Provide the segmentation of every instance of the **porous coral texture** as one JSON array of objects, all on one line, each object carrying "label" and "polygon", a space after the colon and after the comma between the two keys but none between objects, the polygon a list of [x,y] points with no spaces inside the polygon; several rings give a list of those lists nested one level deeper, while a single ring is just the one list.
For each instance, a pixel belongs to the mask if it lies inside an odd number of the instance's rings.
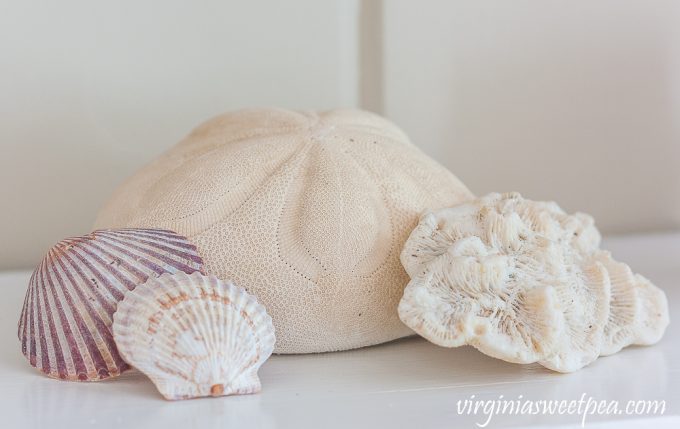
[{"label": "porous coral texture", "polygon": [[516,363],[537,362],[556,371],[571,372],[591,363],[601,354],[613,353],[647,335],[648,339],[658,341],[667,323],[667,307],[660,297],[664,294],[652,285],[648,288],[647,311],[637,297],[640,286],[628,267],[613,260],[608,253],[599,250],[600,236],[591,217],[581,213],[568,215],[554,203],[525,200],[519,193],[499,194],[494,193],[467,203],[425,214],[406,242],[400,258],[411,279],[398,308],[401,319],[419,334],[439,345],[453,347],[468,344],[491,356]]}]

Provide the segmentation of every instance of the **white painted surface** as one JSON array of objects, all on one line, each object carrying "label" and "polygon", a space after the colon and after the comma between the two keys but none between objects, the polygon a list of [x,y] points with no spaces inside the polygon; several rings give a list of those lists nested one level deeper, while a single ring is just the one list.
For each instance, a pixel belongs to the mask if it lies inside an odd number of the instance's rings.
[{"label": "white painted surface", "polygon": [[[680,233],[664,235],[609,239],[604,244],[618,258],[631,264],[635,270],[649,277],[667,292],[671,308],[671,324],[663,340],[654,347],[629,348],[616,355],[600,359],[580,372],[565,375],[551,372],[537,365],[514,365],[486,357],[472,348],[444,349],[416,337],[355,351],[316,355],[274,356],[261,368],[262,393],[250,396],[215,398],[173,402],[163,400],[151,383],[139,373],[130,372],[115,380],[87,384],[46,379],[30,367],[21,354],[16,336],[16,323],[29,276],[29,272],[10,272],[0,275],[0,290],[4,291],[0,305],[0,411],[2,427],[52,429],[88,427],[101,428],[264,428],[472,428],[482,417],[456,415],[456,403],[473,395],[482,399],[516,398],[520,395],[534,400],[578,399],[584,392],[597,400],[666,400],[667,408],[664,417],[627,418],[623,416],[588,417],[586,428],[680,427],[680,320],[676,317],[680,309],[680,263]],[[538,416],[529,417],[494,417],[489,427],[520,426],[555,427],[579,427],[579,416]]]}]

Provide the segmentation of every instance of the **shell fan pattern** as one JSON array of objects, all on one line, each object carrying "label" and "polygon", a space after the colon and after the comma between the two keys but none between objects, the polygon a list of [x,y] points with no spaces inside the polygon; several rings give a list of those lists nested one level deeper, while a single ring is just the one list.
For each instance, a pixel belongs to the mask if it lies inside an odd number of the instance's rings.
[{"label": "shell fan pattern", "polygon": [[272,319],[252,295],[232,283],[196,273],[189,275],[178,273],[154,278],[127,294],[114,315],[113,333],[121,354],[125,359],[150,378],[164,397],[171,400],[210,396],[219,396],[256,393],[262,388],[256,371],[273,352],[275,341]]},{"label": "shell fan pattern", "polygon": [[51,378],[78,381],[96,381],[116,376],[129,368],[117,351],[111,330],[112,316],[125,293],[153,277],[166,273],[202,271],[203,262],[196,249],[186,238],[166,229],[131,229],[99,230],[84,236],[64,239],[51,248],[31,277],[19,322],[18,331],[22,352],[33,366]]}]

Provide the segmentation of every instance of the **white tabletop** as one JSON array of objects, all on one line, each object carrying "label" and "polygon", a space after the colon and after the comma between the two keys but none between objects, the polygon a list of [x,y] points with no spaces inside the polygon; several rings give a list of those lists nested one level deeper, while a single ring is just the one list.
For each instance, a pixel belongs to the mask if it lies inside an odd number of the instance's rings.
[{"label": "white tabletop", "polygon": [[[257,395],[201,399],[173,402],[165,401],[142,374],[132,370],[117,379],[96,383],[63,382],[46,378],[30,367],[21,354],[16,334],[16,325],[30,272],[8,272],[0,274],[0,344],[0,428],[76,428],[80,427],[161,428],[269,428],[392,427],[417,429],[435,427],[476,427],[474,422],[485,422],[485,415],[458,415],[457,402],[472,397],[496,401],[502,394],[506,399],[557,400],[577,400],[584,394],[598,400],[666,400],[666,410],[663,416],[600,415],[587,417],[586,427],[680,427],[680,376],[679,322],[676,316],[680,310],[680,239],[679,233],[607,239],[603,246],[612,250],[616,258],[626,262],[665,290],[670,301],[671,323],[664,338],[657,346],[629,348],[614,356],[599,359],[587,368],[572,374],[556,374],[537,365],[515,365],[492,359],[469,347],[454,349],[440,348],[419,338],[410,338],[383,345],[352,351],[314,355],[274,356],[259,370],[264,391]],[[576,415],[494,416],[487,427],[526,426],[580,426],[582,416]]]}]

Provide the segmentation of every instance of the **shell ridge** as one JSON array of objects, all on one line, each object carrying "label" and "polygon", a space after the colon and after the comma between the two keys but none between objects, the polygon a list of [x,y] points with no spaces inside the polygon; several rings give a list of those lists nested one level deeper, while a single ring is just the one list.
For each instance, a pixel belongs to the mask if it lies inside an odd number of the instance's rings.
[{"label": "shell ridge", "polygon": [[[27,339],[30,335],[28,334],[30,327],[29,315],[32,305],[33,288],[31,285],[33,284],[36,273],[34,272],[31,276],[28,289],[24,301],[24,305],[20,316],[18,328],[18,338],[20,339],[22,346],[22,351],[25,355],[28,350]],[[39,267],[43,266],[45,262],[41,261]]]},{"label": "shell ridge", "polygon": [[[105,324],[105,320],[110,320],[113,309],[108,306],[103,306],[101,311],[95,310],[87,296],[87,291],[77,286],[71,286],[80,300],[80,306],[86,311],[82,312],[77,310],[78,303],[74,300],[68,301],[68,307],[73,315],[79,319],[76,325],[87,345],[87,349],[95,367],[104,368],[110,373],[112,365],[109,363],[117,359],[124,365],[120,357],[112,356],[110,352],[107,360],[107,351],[103,350],[101,346],[114,347],[113,339],[106,335],[108,329]],[[77,263],[66,254],[53,260],[66,275],[71,285],[88,284],[88,278],[81,270]],[[73,276],[73,272],[68,269],[66,265],[67,261],[71,269],[81,277],[82,283],[77,282]],[[93,292],[100,304],[104,302],[104,298],[97,291]],[[98,374],[96,370],[92,373],[88,373],[88,378],[99,377],[91,374]],[[56,271],[56,278],[61,282],[63,281],[60,274]],[[109,377],[105,373],[103,377]],[[86,338],[92,340],[87,342]]]},{"label": "shell ridge", "polygon": [[[125,293],[135,287],[136,282],[126,276],[110,264],[106,262],[102,256],[106,256],[106,253],[98,254],[96,252],[100,247],[90,243],[79,243],[72,246],[72,253],[77,256],[82,263],[94,274],[104,286],[114,300],[121,300]],[[88,280],[93,282],[98,289],[98,284],[93,277]],[[115,283],[120,283],[122,287],[117,287]],[[65,254],[64,257],[69,257]],[[129,264],[124,265],[129,266]]]},{"label": "shell ridge", "polygon": [[[42,300],[41,301],[41,305],[44,309],[43,317],[47,325],[45,326],[46,330],[45,338],[47,345],[48,357],[50,364],[50,372],[58,377],[65,372],[65,368],[63,364],[64,358],[60,340],[57,336],[56,327],[55,316],[51,310],[50,296],[47,292],[45,287],[41,291]],[[43,280],[46,273],[42,272]]]},{"label": "shell ridge", "polygon": [[[48,285],[52,299],[52,307],[56,309],[60,324],[65,329],[57,334],[56,329],[51,332],[52,337],[57,336],[59,348],[55,351],[57,354],[57,363],[63,362],[59,369],[59,378],[66,378],[68,373],[84,373],[84,364],[79,352],[79,347],[75,349],[76,353],[71,353],[72,347],[61,347],[62,342],[67,345],[75,343],[76,339],[71,329],[71,322],[67,317],[64,307],[64,299],[59,297],[49,269],[47,269],[41,272],[45,278],[43,284]],[[61,354],[61,359],[58,358]]]},{"label": "shell ridge", "polygon": [[40,289],[36,289],[37,301],[36,311],[38,324],[37,329],[39,340],[37,343],[38,348],[37,351],[42,358],[40,362],[40,368],[51,375],[52,369],[50,363],[49,350],[48,352],[43,314],[45,314],[43,299],[40,299],[44,292]]},{"label": "shell ridge", "polygon": [[[124,259],[130,255],[122,253],[111,247],[108,249],[94,242],[89,242],[88,246],[101,254],[100,259],[104,262],[106,257],[113,261],[106,265],[115,265],[109,268],[112,272],[116,269],[122,269],[114,276],[119,280],[125,284],[126,288],[125,292],[134,288],[135,284],[143,283],[148,277],[148,275]],[[104,263],[101,264],[103,267]]]},{"label": "shell ridge", "polygon": [[115,303],[121,300],[126,292],[136,284],[127,278],[127,277],[115,272],[115,267],[108,263],[90,249],[80,244],[72,246],[69,253],[62,256],[69,260],[74,268],[81,276],[83,282],[88,285],[105,304],[103,306],[106,310],[109,320],[111,315],[115,310]]},{"label": "shell ridge", "polygon": [[668,301],[663,291],[654,285],[646,278],[639,274],[635,274],[635,286],[639,293],[641,307],[640,318],[637,322],[634,344],[639,345],[650,345],[660,341],[670,321],[669,316]]},{"label": "shell ridge", "polygon": [[[594,294],[583,296],[578,305],[569,305],[566,300],[562,302],[562,308],[567,320],[567,328],[570,333],[567,337],[568,341],[551,355],[539,361],[540,364],[556,371],[565,372],[572,372],[595,361],[600,356],[604,326],[609,316],[608,308],[610,284],[607,272],[601,263],[595,261],[595,265],[585,268],[586,284],[592,284],[592,289],[602,294],[598,297]],[[581,313],[572,311],[580,308],[591,308],[586,318],[581,318]],[[604,310],[594,315],[593,309],[601,308]],[[594,299],[593,303],[584,302],[587,297]]]},{"label": "shell ridge", "polygon": [[[189,278],[184,272],[178,272],[175,274],[164,273],[159,279],[172,284],[164,288],[143,288],[138,295],[135,295],[135,301],[131,301],[131,305],[127,309],[128,313],[132,313],[136,307],[141,304],[150,306],[158,304],[162,307],[174,308],[182,301],[178,300],[174,305],[171,303],[180,297],[177,295],[171,295],[171,291],[178,288],[181,279]],[[177,359],[173,359],[166,365],[158,365],[158,356],[151,355],[144,353],[143,355],[137,354],[136,359],[131,356],[131,360],[140,360],[140,356],[145,356],[145,362],[152,362],[160,369],[165,370],[169,367],[173,372],[178,371],[186,370],[187,366],[186,362]],[[160,319],[154,319],[153,324],[146,329],[150,330],[159,331],[166,329],[173,328],[179,331],[184,331],[185,329],[180,320],[162,315]],[[169,356],[173,354],[173,350],[169,345],[160,343],[155,346],[160,351],[166,352]],[[138,322],[140,326],[147,326],[144,319],[140,318]],[[194,323],[189,329],[195,329],[198,323]],[[130,319],[137,319],[133,315]],[[141,349],[145,352],[149,349]]]},{"label": "shell ridge", "polygon": [[117,234],[125,236],[142,237],[153,239],[155,241],[170,243],[180,248],[195,250],[195,245],[168,229],[146,228],[119,228],[117,229],[100,229],[93,232],[93,234],[100,235],[113,235]]},{"label": "shell ridge", "polygon": [[[144,264],[154,256],[134,251],[123,254],[111,249],[111,244],[105,236],[122,239],[122,245],[114,242],[114,246],[129,248],[129,240],[124,239],[131,232],[110,230],[102,234],[96,231],[86,236],[64,239],[52,247],[41,261],[31,277],[18,324],[18,335],[23,353],[31,365],[50,377],[72,380],[92,381],[116,376],[129,367],[118,351],[111,331],[112,317],[117,303],[139,278],[135,278],[135,274],[141,274],[144,281],[154,272]],[[186,249],[180,247],[166,246],[168,258],[174,257],[183,262],[188,255]],[[144,246],[159,254],[165,251],[157,246],[163,246],[164,239],[146,239]],[[201,258],[196,254],[189,259],[195,261]],[[193,265],[200,269],[200,264],[187,260]],[[177,240],[187,240],[175,234]],[[147,235],[153,235],[154,231],[148,230]],[[162,232],[163,237],[167,236],[169,232]]]},{"label": "shell ridge", "polygon": [[[196,271],[194,268],[178,260],[175,260],[154,250],[113,237],[105,237],[101,240],[117,250],[132,257],[143,256],[150,258],[145,260],[141,259],[138,261],[153,271],[158,275],[165,273],[167,271],[164,267],[169,266],[181,271],[188,272]],[[154,260],[160,261],[160,263],[152,262]]]},{"label": "shell ridge", "polygon": [[[61,258],[56,258],[51,262],[60,264],[73,284],[94,285],[100,284],[92,279],[99,279],[103,284],[102,276],[90,263],[85,260],[83,256],[73,251],[73,259],[71,254],[63,254]],[[95,311],[100,317],[109,318],[115,310],[108,299],[107,300],[98,287],[83,290],[82,286],[73,288],[83,292],[82,301],[85,304],[87,295],[91,296],[101,303],[101,311]],[[108,295],[114,299],[122,299],[123,295],[119,290],[106,288]],[[67,263],[76,275],[80,278],[81,282],[77,281],[76,277],[72,275],[63,263]]]},{"label": "shell ridge", "polygon": [[[126,241],[144,246],[145,249],[159,249],[166,252],[171,253],[180,258],[188,260],[197,263],[201,263],[201,258],[196,253],[196,247],[185,241],[174,241],[167,239],[161,240],[156,237],[144,234],[129,233],[131,234],[125,234]],[[111,238],[108,234],[103,234],[101,235]]]},{"label": "shell ridge", "polygon": [[[114,326],[118,325],[122,331],[132,334],[135,327],[148,331],[154,328],[149,323],[153,323],[150,319],[146,319],[135,313],[135,308],[144,305],[149,305],[157,302],[157,297],[151,294],[145,289],[140,289],[139,294],[126,294],[126,298],[118,304],[118,308],[114,314]],[[151,348],[140,348],[133,351],[128,347],[131,339],[123,335],[116,337],[114,331],[114,337],[119,351],[126,362],[137,362],[135,366],[149,362],[154,358],[150,354]],[[156,319],[154,323],[158,323],[161,321]],[[173,321],[168,322],[173,324]]]},{"label": "shell ridge", "polygon": [[612,297],[610,305],[610,314],[604,331],[602,355],[611,355],[632,344],[635,336],[635,326],[640,317],[640,308],[638,295],[634,285],[634,278],[631,269],[625,264],[613,260],[609,252],[599,252],[597,258],[605,267],[610,276]]},{"label": "shell ridge", "polygon": [[[35,339],[37,335],[36,329],[37,315],[34,313],[37,311],[37,307],[35,304],[35,298],[36,292],[35,287],[32,287],[29,283],[30,303],[30,307],[27,309],[29,316],[28,324],[29,332],[33,334],[27,337],[31,339],[28,342],[28,352],[26,355],[32,365],[37,367],[37,352],[36,343]],[[35,278],[36,274],[34,273],[31,279],[32,282]]]},{"label": "shell ridge", "polygon": [[[122,355],[151,379],[164,397],[171,399],[215,395],[212,389],[215,384],[222,384],[221,394],[240,394],[259,390],[259,378],[257,384],[250,375],[250,371],[255,371],[273,349],[273,341],[267,351],[260,346],[260,330],[254,329],[252,313],[263,312],[265,308],[253,306],[257,301],[243,289],[222,281],[213,276],[205,276],[198,272],[190,274],[179,272],[174,274],[166,273],[157,278],[152,277],[125,296],[114,317],[113,332]],[[148,329],[143,320],[155,323],[163,328]],[[252,384],[245,384],[247,379]]]}]

